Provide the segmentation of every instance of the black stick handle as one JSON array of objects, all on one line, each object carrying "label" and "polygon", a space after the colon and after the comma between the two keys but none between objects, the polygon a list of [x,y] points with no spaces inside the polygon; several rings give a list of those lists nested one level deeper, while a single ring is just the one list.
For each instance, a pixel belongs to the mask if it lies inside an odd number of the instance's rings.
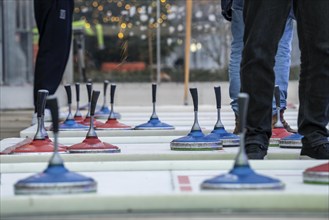
[{"label": "black stick handle", "polygon": [[75,83],[76,95],[76,101],[79,102],[80,100],[80,83]]},{"label": "black stick handle", "polygon": [[221,88],[219,85],[218,87],[214,87],[216,99],[217,110],[219,108],[221,108]]},{"label": "black stick handle", "polygon": [[246,126],[247,112],[249,100],[249,95],[246,93],[240,93],[238,96],[238,103],[239,121],[240,125],[239,129],[239,133],[243,133],[244,130]]},{"label": "black stick handle", "polygon": [[38,90],[37,101],[37,117],[41,117],[43,113],[43,111],[45,100],[49,92],[47,91],[49,90]]},{"label": "black stick handle", "polygon": [[276,107],[280,107],[280,89],[278,85],[276,85],[274,91],[275,101],[276,103]]},{"label": "black stick handle", "polygon": [[153,83],[152,86],[152,103],[155,103],[156,102],[156,98],[157,84]]},{"label": "black stick handle", "polygon": [[90,115],[93,116],[94,116],[96,106],[98,98],[99,98],[100,92],[101,91],[93,91],[92,93],[91,104]]},{"label": "black stick handle", "polygon": [[191,92],[194,107],[194,111],[198,111],[198,97],[197,88],[190,88],[190,94]]},{"label": "black stick handle", "polygon": [[109,82],[110,81],[106,80],[104,82],[104,86],[103,90],[104,88],[103,92],[104,98],[106,95],[107,89]]},{"label": "black stick handle", "polygon": [[56,133],[58,133],[58,126],[59,128],[58,124],[59,120],[58,119],[58,107],[57,98],[53,96],[47,98],[47,105],[51,112],[53,128],[53,132]]},{"label": "black stick handle", "polygon": [[87,87],[88,101],[89,103],[91,100],[92,87],[92,83],[87,83],[86,86]]},{"label": "black stick handle", "polygon": [[45,113],[46,101],[47,96],[49,95],[49,91],[48,90],[44,90],[46,91],[46,97],[41,101],[43,101],[42,104],[42,115],[46,114]]},{"label": "black stick handle", "polygon": [[114,94],[115,96],[116,85],[115,84],[111,84],[111,92],[110,97],[111,95],[110,99],[110,103],[113,104],[114,102]]},{"label": "black stick handle", "polygon": [[69,84],[67,84],[64,86],[66,91],[68,100],[68,104],[71,104],[72,102],[72,98],[71,85]]}]

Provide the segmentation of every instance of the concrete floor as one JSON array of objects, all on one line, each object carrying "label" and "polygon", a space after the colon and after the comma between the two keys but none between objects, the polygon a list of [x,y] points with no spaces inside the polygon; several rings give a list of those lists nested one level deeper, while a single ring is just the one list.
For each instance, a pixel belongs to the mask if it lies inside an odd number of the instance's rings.
[{"label": "concrete floor", "polygon": [[19,132],[27,127],[31,125],[32,116],[33,110],[7,110],[5,111],[0,111],[0,140],[7,138],[14,137],[19,137]]}]

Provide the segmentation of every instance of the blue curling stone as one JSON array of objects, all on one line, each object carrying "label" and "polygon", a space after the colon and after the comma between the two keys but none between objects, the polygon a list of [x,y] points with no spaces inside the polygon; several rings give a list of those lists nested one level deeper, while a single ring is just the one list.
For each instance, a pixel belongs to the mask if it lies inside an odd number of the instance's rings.
[{"label": "blue curling stone", "polygon": [[284,189],[284,184],[280,180],[265,176],[258,174],[251,169],[249,165],[243,166],[235,166],[229,173],[217,176],[211,179],[205,180],[201,185],[201,189],[228,189],[237,190],[242,189],[240,190],[251,189]]},{"label": "blue curling stone", "polygon": [[152,118],[146,123],[142,124],[135,127],[136,130],[171,130],[175,128],[173,126],[162,122],[157,118]]},{"label": "blue curling stone", "polygon": [[34,194],[61,194],[78,193],[82,193],[97,192],[97,184],[94,179],[72,172],[65,168],[63,164],[59,165],[49,165],[44,172],[34,175],[22,180],[18,181],[14,186],[15,190],[15,194],[19,195]]},{"label": "blue curling stone", "polygon": [[207,137],[218,139],[222,141],[224,147],[232,147],[239,146],[240,142],[240,137],[232,133],[227,132],[225,129],[225,128],[220,127],[222,128],[215,128]]},{"label": "blue curling stone", "polygon": [[192,130],[188,135],[177,139],[174,139],[170,144],[172,150],[218,150],[222,149],[222,141],[218,140],[218,139],[205,136],[204,133],[200,130]]},{"label": "blue curling stone", "polygon": [[279,141],[279,146],[282,148],[302,148],[302,143],[301,141],[303,137],[303,135],[296,133],[283,138]]},{"label": "blue curling stone", "polygon": [[[110,114],[111,110],[106,106],[102,106],[100,110],[95,113],[95,118],[108,118],[108,117]],[[121,119],[121,114],[116,112],[113,112],[113,114],[114,118],[119,119]]]},{"label": "blue curling stone", "polygon": [[74,119],[68,119],[70,120],[66,120],[61,124],[59,126],[59,130],[86,130],[90,127],[77,123]]}]

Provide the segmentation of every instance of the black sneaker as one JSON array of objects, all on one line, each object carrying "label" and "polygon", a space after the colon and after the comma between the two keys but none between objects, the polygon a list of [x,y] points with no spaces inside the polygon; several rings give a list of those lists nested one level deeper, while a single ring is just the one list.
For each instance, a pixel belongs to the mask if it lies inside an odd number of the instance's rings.
[{"label": "black sneaker", "polygon": [[246,153],[249,159],[256,159],[260,160],[264,159],[264,158],[267,154],[267,149],[263,145],[257,144],[248,144],[250,145],[246,145]]},{"label": "black sneaker", "polygon": [[300,154],[300,158],[303,159],[311,158],[316,159],[329,159],[329,143],[325,143],[314,147],[303,147]]}]

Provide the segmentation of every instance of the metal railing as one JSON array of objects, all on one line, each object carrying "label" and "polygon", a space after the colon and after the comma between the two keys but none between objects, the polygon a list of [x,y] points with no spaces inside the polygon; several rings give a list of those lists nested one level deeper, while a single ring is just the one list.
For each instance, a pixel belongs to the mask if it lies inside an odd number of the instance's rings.
[{"label": "metal railing", "polygon": [[1,28],[0,26],[1,39],[0,37],[1,45],[0,49],[1,56],[0,67],[1,72],[0,83],[3,85],[20,85],[26,83],[31,83],[33,80],[33,42],[32,44],[33,36],[32,31],[34,23],[33,16],[33,0],[0,0],[0,20]]}]

